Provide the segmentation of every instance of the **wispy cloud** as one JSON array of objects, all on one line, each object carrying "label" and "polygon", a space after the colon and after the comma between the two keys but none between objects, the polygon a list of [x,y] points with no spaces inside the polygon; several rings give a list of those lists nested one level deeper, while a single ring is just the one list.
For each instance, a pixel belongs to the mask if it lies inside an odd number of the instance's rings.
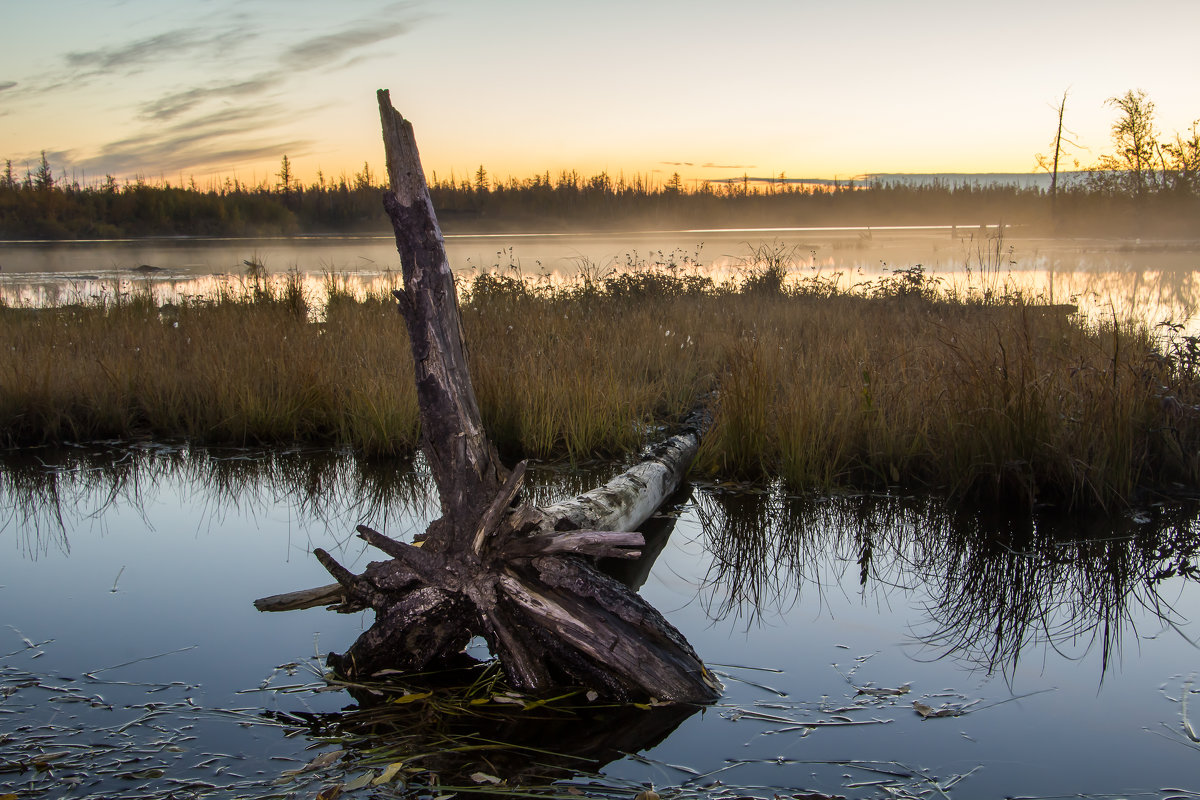
[{"label": "wispy cloud", "polygon": [[210,42],[209,38],[202,36],[194,29],[176,29],[124,44],[87,51],[75,51],[67,53],[64,60],[68,67],[88,72],[105,73],[141,68],[168,58],[176,58],[202,47],[207,47]]},{"label": "wispy cloud", "polygon": [[267,73],[247,80],[212,84],[170,93],[141,106],[141,116],[155,120],[168,121],[193,110],[199,105],[213,99],[239,98],[260,95],[281,82],[281,76],[277,73]]},{"label": "wispy cloud", "polygon": [[91,50],[72,51],[58,57],[56,64],[19,83],[8,81],[7,89],[16,89],[14,95],[45,100],[61,89],[79,89],[93,84],[99,80],[110,80],[149,71],[169,63],[196,62],[198,56],[210,60],[216,53],[225,54],[233,47],[242,47],[256,36],[224,26],[217,28],[179,28],[129,42]]},{"label": "wispy cloud", "polygon": [[192,120],[146,131],[103,145],[96,153],[85,155],[70,150],[47,155],[52,161],[67,162],[73,167],[94,174],[109,173],[118,175],[143,174],[168,174],[180,171],[211,171],[225,169],[246,161],[278,156],[282,153],[302,154],[313,146],[312,141],[303,139],[279,140],[263,136],[262,131],[282,112],[281,108],[268,105],[258,109],[233,109],[198,120]]},{"label": "wispy cloud", "polygon": [[[711,162],[705,162],[699,167],[709,169],[720,169],[743,170],[756,169],[756,165],[748,164],[722,164]],[[660,165],[676,167],[681,166],[694,167],[696,163],[689,161],[659,161]]]},{"label": "wispy cloud", "polygon": [[15,88],[19,84],[15,81],[0,81],[0,92]]},{"label": "wispy cloud", "polygon": [[413,23],[407,20],[381,24],[374,22],[362,22],[339,31],[310,38],[287,49],[280,57],[280,65],[286,69],[306,71],[322,67],[354,54],[361,49],[403,35],[411,30]]},{"label": "wispy cloud", "polygon": [[[164,174],[228,170],[243,162],[288,154],[294,157],[312,149],[315,143],[305,138],[272,138],[271,130],[280,131],[280,120],[295,120],[295,108],[286,113],[274,100],[316,70],[327,72],[379,55],[371,48],[410,32],[421,19],[410,3],[393,3],[369,18],[357,18],[270,50],[270,38],[249,32],[264,20],[241,19],[234,30],[231,19],[222,20],[220,28],[176,29],[132,41],[65,55],[59,75],[47,75],[43,86],[88,81],[100,76],[148,72],[154,65],[169,59],[195,62],[193,73],[205,78],[173,87],[169,92],[142,100],[136,107],[144,126],[136,134],[106,143],[88,153],[65,151],[58,154],[60,161],[93,174]],[[256,70],[235,72],[234,59],[244,67],[246,43],[254,39]],[[213,58],[217,51],[240,56],[236,59]]]},{"label": "wispy cloud", "polygon": [[413,24],[409,19],[383,24],[361,22],[339,31],[309,38],[287,48],[277,58],[278,68],[264,71],[248,79],[212,83],[173,92],[143,104],[140,109],[142,117],[163,121],[174,119],[211,100],[238,100],[259,96],[284,86],[300,73],[329,68],[330,65],[345,66],[351,61],[357,61],[363,57],[358,51],[375,44],[401,36],[412,28]]}]

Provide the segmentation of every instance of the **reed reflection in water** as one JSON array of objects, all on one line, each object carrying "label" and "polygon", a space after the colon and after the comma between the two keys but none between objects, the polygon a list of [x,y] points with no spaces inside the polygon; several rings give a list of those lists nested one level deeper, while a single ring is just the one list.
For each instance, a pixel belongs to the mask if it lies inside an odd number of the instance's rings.
[{"label": "reed reflection in water", "polygon": [[[805,604],[822,604],[825,593],[852,570],[865,600],[917,599],[924,615],[910,630],[921,658],[952,658],[988,672],[1013,673],[1025,652],[1048,647],[1071,659],[1098,649],[1102,673],[1129,634],[1138,636],[1132,620],[1147,613],[1168,627],[1183,623],[1182,613],[1158,592],[1168,578],[1200,578],[1200,523],[1195,505],[1158,506],[1113,517],[1035,515],[987,516],[929,498],[878,496],[800,497],[769,487],[702,485],[679,497],[648,530],[648,559],[620,565],[623,580],[640,586],[670,534],[674,516],[691,509],[700,522],[708,567],[700,582],[699,599],[709,620],[736,619],[751,626]],[[175,444],[114,445],[88,448],[36,448],[8,454],[0,465],[0,532],[12,531],[24,556],[33,560],[53,547],[69,553],[68,532],[87,519],[103,525],[106,512],[117,507],[136,510],[150,504],[167,480],[189,487],[203,511],[197,525],[220,525],[225,516],[252,513],[267,500],[292,507],[299,529],[321,529],[323,546],[364,552],[353,528],[365,522],[405,539],[419,532],[440,512],[423,460],[368,460],[325,450],[202,449]],[[527,489],[534,503],[545,504],[586,491],[620,471],[624,465],[606,461],[583,469],[544,465],[531,471]]]},{"label": "reed reflection in water", "polygon": [[909,624],[917,659],[953,658],[970,668],[1013,676],[1024,653],[1052,650],[1067,659],[1078,659],[1097,651],[1101,679],[1128,636],[1140,636],[1134,621],[1147,615],[1168,629],[1187,621],[1159,591],[1168,578],[1200,578],[1200,523],[1195,505],[1152,508],[1115,517],[1052,516],[1048,514],[987,517],[967,509],[953,509],[934,499],[884,496],[798,497],[762,489],[728,491],[715,487],[695,495],[711,565],[701,584],[700,599],[710,619],[743,619],[751,626],[800,605],[822,604],[827,589],[853,570],[865,601],[917,601],[924,617]]},{"label": "reed reflection in water", "polygon": [[[102,523],[105,513],[117,508],[137,510],[151,504],[166,483],[185,486],[203,509],[199,523],[217,525],[227,516],[253,512],[268,502],[290,504],[300,525],[322,526],[338,534],[338,544],[362,545],[353,532],[357,523],[368,523],[402,538],[422,531],[439,512],[438,499],[424,458],[366,459],[349,452],[314,448],[202,448],[181,444],[112,442],[87,446],[26,448],[0,454],[0,532],[14,530],[23,553],[32,558],[54,546],[69,552],[68,531],[89,519]],[[622,463],[604,461],[568,468],[561,465],[534,466],[525,488],[534,504],[549,504],[592,489],[625,469]]]},{"label": "reed reflection in water", "polygon": [[6,454],[0,464],[0,530],[16,530],[23,550],[32,557],[54,545],[69,551],[68,531],[88,519],[102,522],[106,512],[117,508],[138,510],[152,503],[167,481],[188,487],[203,509],[200,522],[216,526],[229,514],[252,513],[268,499],[289,501],[300,519],[346,529],[344,540],[353,538],[354,520],[397,521],[429,516],[436,501],[421,466],[410,461],[370,462],[327,450],[202,449],[185,445],[113,443],[109,446],[65,448],[28,448]]},{"label": "reed reflection in water", "polygon": [[[215,753],[248,751],[267,781],[314,758],[309,745],[343,748],[338,764],[297,776],[284,790],[316,795],[326,778],[350,783],[450,736],[506,738],[515,773],[531,747],[571,756],[547,768],[545,779],[597,768],[620,753],[652,747],[653,767],[633,756],[602,767],[610,779],[642,783],[678,762],[704,775],[718,767],[726,784],[818,788],[848,796],[846,754],[868,763],[924,764],[944,776],[971,774],[969,792],[991,796],[1054,796],[1095,788],[1158,786],[1194,774],[1194,751],[1178,748],[1180,701],[1165,695],[1188,683],[1196,653],[1170,627],[1195,640],[1184,617],[1196,618],[1200,532],[1194,509],[1161,507],[1115,519],[1054,518],[1045,514],[991,519],[926,498],[883,496],[795,497],[773,486],[696,485],[666,508],[647,537],[661,554],[647,579],[648,561],[623,575],[679,627],[714,668],[727,673],[723,706],[688,717],[575,716],[576,695],[562,709],[514,707],[516,720],[487,705],[495,720],[445,716],[442,693],[416,701],[427,690],[414,684],[395,717],[366,705],[347,711],[345,693],[328,691],[321,674],[321,648],[337,649],[360,633],[364,620],[315,610],[262,616],[250,606],[255,596],[329,582],[308,552],[318,543],[348,563],[373,557],[352,533],[358,520],[400,537],[422,530],[439,509],[421,460],[364,460],[345,452],[196,448],[180,445],[106,446],[27,450],[0,463],[0,541],[9,553],[0,571],[12,641],[56,642],[43,659],[20,649],[7,666],[63,684],[98,668],[165,654],[100,676],[181,686],[177,714],[194,714],[190,696],[245,713],[196,732]],[[604,462],[585,472],[545,465],[531,471],[530,493],[540,505],[592,488],[623,466]],[[947,687],[978,712],[968,718],[923,720],[910,701],[939,705]],[[163,782],[158,795],[100,774],[83,754],[77,759],[108,796],[173,796],[178,787]],[[22,721],[51,722],[56,710],[29,686],[20,693]],[[109,703],[145,704],[163,699],[134,684],[102,687]],[[450,773],[495,772],[467,752],[444,752],[437,766]],[[92,709],[75,724],[79,739],[113,724],[109,710]],[[167,753],[148,765],[191,778],[192,756]],[[860,708],[863,687],[912,690]],[[835,713],[850,713],[868,725],[808,727]],[[311,662],[313,684],[289,689],[297,661]],[[1117,657],[1133,635],[1142,646],[1117,669]],[[1062,744],[1081,728],[1089,732],[1084,749]],[[1088,664],[1085,681],[1055,651]],[[279,663],[276,678],[245,694]],[[147,728],[145,747],[158,743],[160,732]],[[264,796],[256,787],[226,796]]]}]

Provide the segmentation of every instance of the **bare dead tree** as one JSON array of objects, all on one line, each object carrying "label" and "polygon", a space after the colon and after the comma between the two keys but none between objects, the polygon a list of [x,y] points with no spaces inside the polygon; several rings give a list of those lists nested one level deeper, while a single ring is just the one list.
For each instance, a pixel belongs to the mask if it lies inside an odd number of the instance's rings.
[{"label": "bare dead tree", "polygon": [[514,686],[531,692],[564,685],[583,685],[613,699],[655,698],[661,701],[701,703],[714,701],[721,688],[682,635],[640,596],[593,567],[593,557],[636,558],[644,538],[631,530],[678,486],[698,445],[701,422],[664,443],[641,464],[612,483],[568,503],[540,509],[520,499],[526,463],[506,470],[484,429],[470,379],[453,277],[420,162],[412,126],[392,107],[387,90],[378,94],[390,187],[384,198],[401,258],[404,288],[394,293],[409,334],[422,428],[422,446],[440,497],[441,513],[416,547],[360,525],[362,539],[391,557],[354,575],[321,548],[314,553],[338,584],[256,602],[263,610],[282,610],[333,601],[339,611],[375,610],[375,623],[342,655],[330,654],[328,664],[343,675],[368,676],[384,668],[421,670],[456,657],[473,636],[483,636]]}]

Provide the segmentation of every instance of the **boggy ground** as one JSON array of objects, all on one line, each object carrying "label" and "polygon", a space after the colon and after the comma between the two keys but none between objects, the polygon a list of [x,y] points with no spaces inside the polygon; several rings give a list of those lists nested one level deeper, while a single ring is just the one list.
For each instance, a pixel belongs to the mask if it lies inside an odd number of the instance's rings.
[{"label": "boggy ground", "polygon": [[[692,272],[665,268],[603,274],[585,269],[574,283],[550,285],[513,273],[481,274],[463,286],[463,317],[476,389],[489,432],[507,458],[580,459],[629,452],[704,401],[717,412],[695,468],[721,479],[780,479],[786,486],[822,489],[906,486],[988,501],[1109,507],[1133,500],[1143,491],[1190,492],[1200,480],[1200,343],[1171,329],[1115,319],[1097,322],[1002,286],[947,290],[917,267],[847,289],[818,274],[796,275],[781,251],[758,252],[738,279],[719,285]],[[351,447],[369,455],[406,454],[418,447],[418,420],[405,328],[385,292],[357,298],[331,277],[327,305],[313,309],[297,275],[268,276],[258,271],[210,296],[160,308],[147,292],[46,309],[0,307],[0,445],[136,437],[183,438],[202,443],[307,443]]]}]

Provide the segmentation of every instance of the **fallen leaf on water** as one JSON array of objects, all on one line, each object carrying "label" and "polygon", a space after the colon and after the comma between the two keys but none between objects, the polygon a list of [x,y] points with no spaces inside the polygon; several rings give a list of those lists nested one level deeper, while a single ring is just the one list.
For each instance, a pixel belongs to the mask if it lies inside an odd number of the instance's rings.
[{"label": "fallen leaf on water", "polygon": [[343,793],[342,784],[338,784],[324,787],[316,796],[315,800],[335,800]]},{"label": "fallen leaf on water", "polygon": [[400,761],[389,764],[378,778],[373,779],[372,784],[378,786],[385,784],[393,780],[403,767],[405,762]]},{"label": "fallen leaf on water", "polygon": [[302,772],[311,771],[330,766],[342,756],[344,751],[339,749],[325,753],[319,755],[300,770]]},{"label": "fallen leaf on water", "polygon": [[371,783],[375,776],[375,771],[369,770],[345,785],[344,789],[347,793],[364,787]]},{"label": "fallen leaf on water", "polygon": [[471,780],[477,783],[484,783],[499,784],[501,779],[493,775],[481,772],[475,772],[470,775]]},{"label": "fallen leaf on water", "polygon": [[660,800],[660,797],[658,793],[651,789],[649,790],[644,790],[640,792],[635,796],[634,800]]},{"label": "fallen leaf on water", "polygon": [[911,685],[906,683],[896,688],[879,688],[867,686],[861,687],[857,687],[857,692],[856,696],[861,695],[876,697],[901,696],[908,693],[911,689]]},{"label": "fallen leaf on water", "polygon": [[932,718],[958,716],[959,712],[957,709],[947,708],[935,709],[928,705],[919,701],[913,701],[914,710],[923,718]]},{"label": "fallen leaf on water", "polygon": [[428,698],[432,696],[432,691],[428,691],[426,692],[405,694],[391,701],[395,704],[406,704]]}]

